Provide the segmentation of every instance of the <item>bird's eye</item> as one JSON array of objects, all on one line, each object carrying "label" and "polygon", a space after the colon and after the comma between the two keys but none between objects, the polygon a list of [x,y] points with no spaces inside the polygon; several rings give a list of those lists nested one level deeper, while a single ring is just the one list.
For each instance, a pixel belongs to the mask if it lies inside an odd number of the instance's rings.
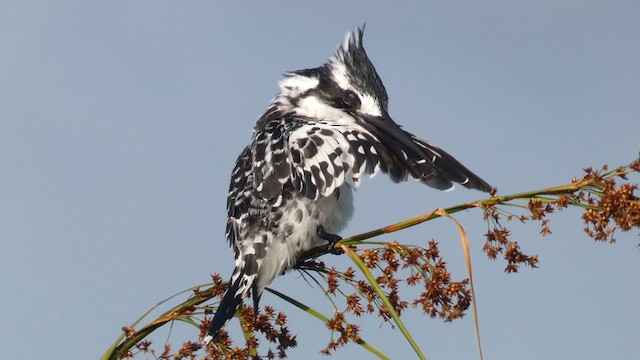
[{"label": "bird's eye", "polygon": [[360,100],[358,96],[354,92],[350,90],[347,90],[343,92],[341,101],[346,107],[351,108],[355,108],[359,106],[360,104]]}]

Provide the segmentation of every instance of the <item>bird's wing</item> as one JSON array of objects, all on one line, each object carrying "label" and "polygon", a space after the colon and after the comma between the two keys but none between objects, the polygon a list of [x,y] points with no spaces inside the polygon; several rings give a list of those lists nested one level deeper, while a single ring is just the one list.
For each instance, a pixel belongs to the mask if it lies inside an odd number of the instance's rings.
[{"label": "bird's wing", "polygon": [[[260,208],[253,203],[254,195],[253,155],[250,147],[246,147],[239,156],[233,169],[227,202],[227,208],[228,214],[226,230],[226,237],[234,251],[235,259],[235,267],[226,292],[211,322],[205,342],[210,341],[217,333],[234,315],[248,290],[252,287],[267,247],[264,237],[254,237],[247,243],[247,229],[254,229],[254,225],[260,217],[256,215]],[[260,295],[253,292],[255,305]]]},{"label": "bird's wing", "polygon": [[[381,141],[366,130],[332,123],[327,121],[311,121],[293,116],[286,116],[268,122],[257,134],[252,145],[254,182],[258,194],[275,206],[280,205],[284,187],[290,185],[297,191],[312,200],[328,196],[345,183],[357,188],[363,174],[375,175],[379,169],[396,182],[406,181],[410,175],[429,186],[442,190],[451,189],[454,181],[466,187],[490,192],[491,187],[484,181],[443,150],[407,132],[408,136],[423,150],[420,154],[403,150],[401,144],[391,140]],[[404,155],[401,160],[389,147],[397,147],[395,152]]]},{"label": "bird's wing", "polygon": [[236,256],[239,254],[241,245],[238,239],[239,234],[236,229],[237,225],[243,218],[251,215],[251,199],[254,187],[252,165],[253,159],[250,147],[246,147],[239,156],[232,172],[231,179],[227,201],[227,213],[228,215],[226,227],[226,237],[233,249]]},{"label": "bird's wing", "polygon": [[291,166],[291,174],[293,187],[310,199],[329,196],[338,188],[347,183],[354,187],[358,186],[363,174],[375,175],[380,168],[386,173],[396,164],[381,143],[368,132],[320,121],[306,124],[300,127],[291,133],[288,141]]},{"label": "bird's wing", "polygon": [[291,182],[291,159],[288,146],[288,139],[292,130],[300,125],[299,119],[284,115],[277,117],[265,123],[264,127],[255,133],[251,146],[253,161],[252,167],[253,175],[253,184],[256,191],[256,195],[267,201],[271,204],[277,206],[281,203],[283,194],[283,189],[286,184]]},{"label": "bird's wing", "polygon": [[357,187],[363,174],[375,175],[379,169],[395,182],[406,181],[410,176],[431,187],[442,190],[452,189],[454,181],[466,187],[487,192],[491,191],[491,186],[468,169],[445,151],[410,133],[405,132],[422,151],[418,153],[405,149],[401,143],[391,139],[380,139],[366,130],[336,125],[326,122],[313,122],[300,127],[291,133],[289,139],[293,184],[296,189],[311,199],[328,196],[345,183]]}]

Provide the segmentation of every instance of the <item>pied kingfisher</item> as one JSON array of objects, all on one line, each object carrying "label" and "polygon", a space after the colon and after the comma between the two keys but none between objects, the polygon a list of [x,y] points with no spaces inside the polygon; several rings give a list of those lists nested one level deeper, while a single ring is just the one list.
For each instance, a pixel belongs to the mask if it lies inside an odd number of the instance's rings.
[{"label": "pied kingfisher", "polygon": [[345,227],[353,214],[352,192],[359,184],[363,174],[373,175],[380,170],[396,182],[405,181],[410,176],[431,187],[442,190],[451,189],[454,181],[466,187],[488,192],[491,186],[443,150],[404,130],[392,120],[387,111],[388,97],[384,86],[363,47],[363,27],[355,32],[348,34],[334,56],[321,67],[290,72],[279,84],[280,91],[254,127],[251,143],[242,151],[233,170],[227,204],[228,215],[226,235],[235,255],[235,266],[228,289],[215,314],[205,340],[207,344],[235,313],[247,293],[251,288],[255,311],[263,291],[277,276],[295,265],[300,254],[315,247],[339,240],[337,233]]}]

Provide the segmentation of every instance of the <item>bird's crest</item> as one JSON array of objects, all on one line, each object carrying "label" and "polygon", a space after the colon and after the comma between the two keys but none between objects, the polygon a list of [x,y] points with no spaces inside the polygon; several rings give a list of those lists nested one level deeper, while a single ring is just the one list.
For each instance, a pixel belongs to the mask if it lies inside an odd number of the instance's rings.
[{"label": "bird's crest", "polygon": [[379,108],[385,110],[387,109],[388,97],[386,90],[372,62],[368,57],[363,45],[364,25],[355,31],[348,33],[343,42],[337,50],[335,56],[331,58],[325,66],[330,70],[332,78],[341,88],[346,89],[352,87],[356,89],[359,93],[370,96],[375,100]]}]

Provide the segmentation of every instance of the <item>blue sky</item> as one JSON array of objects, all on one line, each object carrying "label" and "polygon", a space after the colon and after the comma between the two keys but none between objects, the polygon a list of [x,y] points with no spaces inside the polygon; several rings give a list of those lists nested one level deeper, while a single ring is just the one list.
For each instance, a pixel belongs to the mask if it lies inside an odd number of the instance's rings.
[{"label": "blue sky", "polygon": [[[162,299],[188,287],[208,281],[211,271],[230,276],[234,260],[224,238],[225,204],[230,172],[237,155],[250,139],[252,126],[277,91],[277,82],[285,71],[318,66],[330,57],[347,32],[366,22],[365,46],[389,92],[391,116],[405,128],[443,147],[505,194],[566,183],[586,166],[629,163],[640,151],[640,27],[637,2],[416,2],[404,5],[288,1],[240,5],[230,2],[4,2],[0,3],[0,284],[3,294],[0,309],[0,359],[42,358],[61,359],[99,358],[124,326]],[[578,211],[551,216],[553,235],[539,239],[537,226],[513,226],[514,236],[527,251],[540,254],[540,269],[509,275],[502,273],[503,263],[487,261],[481,250],[486,229],[477,211],[459,215],[471,238],[484,351],[487,359],[538,359],[542,358],[633,359],[640,353],[638,234],[620,234],[616,245],[594,243],[583,234]],[[356,216],[342,235],[355,234],[442,207],[483,198],[483,194],[463,189],[443,193],[412,183],[396,185],[381,175],[363,183],[356,195]],[[406,317],[408,326],[430,360],[476,357],[472,317],[448,325],[425,318],[416,310]],[[418,244],[435,237],[456,276],[466,276],[455,227],[446,221],[438,221],[384,238]],[[316,358],[330,335],[305,314],[289,311],[289,326],[302,334],[290,358]],[[362,323],[365,338],[395,359],[408,357],[401,335],[373,319]],[[296,295],[330,314],[330,306],[315,300],[321,295],[293,272],[273,282],[274,289]],[[355,344],[335,354],[337,360],[368,355]],[[176,327],[172,336],[177,341],[196,335],[190,327]],[[261,303],[282,307],[283,303],[266,293]],[[345,267],[347,258],[329,257],[326,263]],[[165,341],[166,332],[154,340]]]}]

